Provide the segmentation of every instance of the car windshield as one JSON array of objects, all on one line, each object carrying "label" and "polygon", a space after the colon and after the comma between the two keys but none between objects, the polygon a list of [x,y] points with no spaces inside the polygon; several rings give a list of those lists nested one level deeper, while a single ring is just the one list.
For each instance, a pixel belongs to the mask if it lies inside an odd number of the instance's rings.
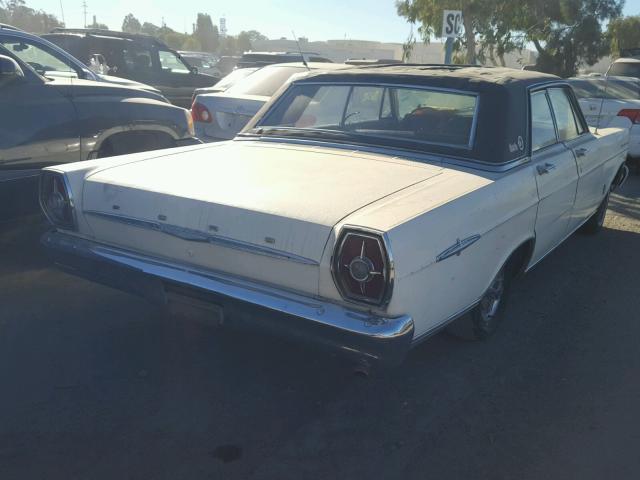
[{"label": "car windshield", "polygon": [[78,72],[67,63],[66,63],[58,56],[27,40],[19,39],[1,39],[0,44],[14,55],[34,69],[39,74],[43,76],[59,76],[78,77]]},{"label": "car windshield", "polygon": [[615,76],[623,76],[640,78],[640,62],[619,62],[612,64],[608,72],[608,75]]},{"label": "car windshield", "polygon": [[291,87],[259,123],[257,128],[262,135],[271,133],[334,138],[336,133],[349,135],[365,143],[380,144],[430,144],[467,149],[472,148],[474,118],[476,114],[477,96],[471,93],[453,92],[414,87],[402,87],[378,85],[310,84],[302,83]]},{"label": "car windshield", "polygon": [[583,79],[569,80],[578,98],[591,99],[618,99],[627,100],[632,99],[636,100],[640,99],[640,80],[627,79],[609,79],[600,78],[596,79]]},{"label": "car windshield", "polygon": [[239,81],[227,90],[227,93],[235,94],[263,96],[269,97],[275,94],[294,74],[306,71],[305,67],[289,66],[274,66],[272,67],[266,67],[259,70],[244,79]]},{"label": "car windshield", "polygon": [[215,88],[221,90],[226,90],[233,85],[243,79],[252,74],[258,70],[257,68],[245,68],[235,70],[223,78],[215,84]]}]

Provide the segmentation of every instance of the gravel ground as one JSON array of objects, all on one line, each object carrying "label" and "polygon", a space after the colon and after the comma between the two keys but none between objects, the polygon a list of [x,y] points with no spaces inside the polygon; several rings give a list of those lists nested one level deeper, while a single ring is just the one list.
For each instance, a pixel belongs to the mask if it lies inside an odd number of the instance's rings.
[{"label": "gravel ground", "polygon": [[633,177],[612,202],[605,229],[598,237],[575,235],[515,286],[508,310],[509,320],[491,341],[483,343],[460,342],[442,334],[419,346],[400,369],[367,380],[354,376],[340,359],[270,338],[219,331],[198,323],[167,322],[155,308],[134,297],[68,276],[50,267],[37,246],[38,219],[25,228],[2,227],[0,242],[0,479],[227,479],[308,478],[567,479],[640,478],[640,303],[637,283],[640,270],[640,177]]}]

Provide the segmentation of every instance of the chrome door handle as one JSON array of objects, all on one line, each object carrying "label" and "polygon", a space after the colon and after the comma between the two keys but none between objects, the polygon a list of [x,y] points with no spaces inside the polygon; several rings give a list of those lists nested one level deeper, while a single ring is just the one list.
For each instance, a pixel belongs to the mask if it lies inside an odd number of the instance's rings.
[{"label": "chrome door handle", "polygon": [[579,148],[575,150],[576,157],[580,158],[581,157],[585,157],[587,153],[588,152],[586,148]]},{"label": "chrome door handle", "polygon": [[537,167],[537,171],[539,175],[544,175],[549,173],[557,168],[555,164],[550,163],[546,163],[543,165],[538,165]]}]

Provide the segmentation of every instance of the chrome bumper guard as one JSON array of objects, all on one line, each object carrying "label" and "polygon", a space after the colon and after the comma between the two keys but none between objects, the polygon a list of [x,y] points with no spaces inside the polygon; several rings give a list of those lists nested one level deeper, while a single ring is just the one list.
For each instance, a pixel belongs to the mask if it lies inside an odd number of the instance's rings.
[{"label": "chrome bumper guard", "polygon": [[264,329],[334,349],[386,365],[393,366],[402,362],[411,346],[414,333],[414,322],[408,315],[394,318],[373,315],[326,301],[226,275],[174,264],[103,245],[53,230],[42,237],[42,242],[57,265],[71,273],[166,305],[168,294],[177,292],[222,308],[225,325]]}]

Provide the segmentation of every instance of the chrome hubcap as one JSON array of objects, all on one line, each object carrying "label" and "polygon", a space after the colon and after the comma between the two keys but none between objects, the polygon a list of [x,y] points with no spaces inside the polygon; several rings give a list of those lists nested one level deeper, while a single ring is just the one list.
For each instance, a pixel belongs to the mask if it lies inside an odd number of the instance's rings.
[{"label": "chrome hubcap", "polygon": [[501,304],[504,292],[505,283],[504,274],[504,268],[498,274],[481,301],[480,308],[480,313],[484,326],[488,326],[497,314]]}]

